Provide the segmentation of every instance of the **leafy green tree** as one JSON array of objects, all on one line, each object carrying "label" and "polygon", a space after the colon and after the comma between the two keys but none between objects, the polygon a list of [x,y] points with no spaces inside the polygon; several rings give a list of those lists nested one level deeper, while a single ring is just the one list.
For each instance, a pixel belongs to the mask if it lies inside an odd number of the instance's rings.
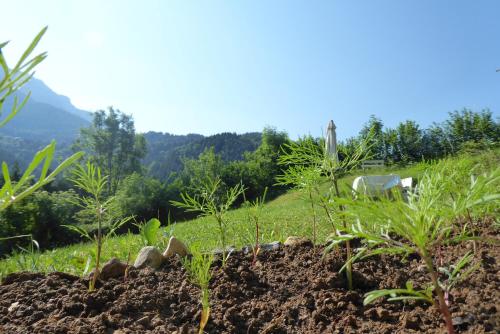
[{"label": "leafy green tree", "polygon": [[[73,190],[48,193],[47,191],[38,191],[0,212],[0,238],[16,235],[31,235],[38,243],[41,249],[64,245],[74,241],[69,232],[60,225],[73,221],[74,215],[78,212],[79,208],[71,202],[75,194]],[[5,240],[0,242],[0,254],[6,254],[13,250],[14,246],[20,242],[29,242],[26,240]]]},{"label": "leafy green tree", "polygon": [[396,150],[399,156],[399,161],[406,163],[412,161],[416,161],[421,160],[422,156],[422,131],[416,122],[407,120],[409,121],[400,123],[396,128],[397,137],[396,146]]},{"label": "leafy green tree", "polygon": [[208,179],[214,179],[220,176],[224,167],[224,163],[222,159],[221,155],[215,153],[214,147],[210,147],[200,154],[197,159],[183,159],[184,168],[181,174],[181,177],[186,188],[195,193],[199,190],[201,184]]},{"label": "leafy green tree", "polygon": [[452,149],[450,140],[448,136],[443,127],[437,124],[433,124],[432,126],[427,129],[423,132],[422,143],[423,156],[427,159],[438,159],[446,156],[452,153]]},{"label": "leafy green tree", "polygon": [[165,187],[159,180],[136,173],[133,173],[125,178],[120,185],[115,195],[118,206],[122,216],[135,216],[136,220],[141,221],[146,221],[152,218],[166,219],[168,215],[167,205],[168,202]]},{"label": "leafy green tree", "polygon": [[498,143],[500,136],[500,123],[494,121],[490,110],[483,110],[480,112],[475,112],[468,109],[464,109],[461,111],[455,111],[449,114],[450,118],[445,123],[445,130],[450,139],[453,151],[458,152],[463,144],[470,141],[477,142],[483,141],[491,143]]},{"label": "leafy green tree", "polygon": [[371,115],[367,123],[363,127],[360,132],[360,138],[363,139],[370,138],[370,142],[367,143],[368,147],[370,147],[370,151],[366,153],[374,159],[385,160],[386,156],[385,145],[384,143],[383,122],[378,118],[374,115]]},{"label": "leafy green tree", "polygon": [[248,199],[252,199],[256,198],[262,194],[266,188],[269,188],[268,197],[271,198],[282,192],[285,187],[273,187],[275,184],[275,177],[282,173],[278,161],[280,156],[284,153],[283,149],[286,144],[290,143],[287,133],[283,131],[279,131],[272,127],[265,127],[262,133],[262,141],[260,146],[254,152],[250,152],[245,155],[245,166],[239,165],[241,180],[248,188],[246,194]]},{"label": "leafy green tree", "polygon": [[80,136],[74,146],[83,149],[89,153],[90,159],[96,163],[108,177],[107,188],[108,195],[114,194],[120,181],[127,175],[132,173],[141,171],[141,159],[146,155],[146,143],[144,137],[136,134],[133,120],[131,116],[109,107],[107,111],[101,110],[95,113],[92,125],[88,128],[81,129]]},{"label": "leafy green tree", "polygon": [[386,128],[383,134],[384,138],[384,148],[386,156],[386,161],[389,163],[395,163],[401,161],[400,152],[399,154],[397,142],[398,144],[398,134],[397,130],[390,128]]}]

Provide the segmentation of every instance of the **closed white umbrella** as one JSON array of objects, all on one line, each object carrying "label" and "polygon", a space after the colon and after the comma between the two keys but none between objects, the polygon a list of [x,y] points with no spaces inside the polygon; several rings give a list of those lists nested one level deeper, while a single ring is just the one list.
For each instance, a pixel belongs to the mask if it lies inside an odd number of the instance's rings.
[{"label": "closed white umbrella", "polygon": [[326,136],[325,146],[325,150],[327,157],[331,159],[335,162],[338,162],[337,142],[336,135],[336,127],[333,121],[334,120],[331,120],[328,125]]}]

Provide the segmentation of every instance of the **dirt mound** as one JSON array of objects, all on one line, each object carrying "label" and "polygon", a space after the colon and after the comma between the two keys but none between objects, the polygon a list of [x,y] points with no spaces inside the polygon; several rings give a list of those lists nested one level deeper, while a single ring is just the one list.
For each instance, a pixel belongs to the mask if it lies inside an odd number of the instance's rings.
[{"label": "dirt mound", "polygon": [[[344,275],[338,273],[343,255],[337,250],[322,260],[322,248],[304,244],[296,247],[286,247],[261,253],[257,265],[251,267],[251,256],[241,252],[232,254],[225,269],[217,262],[213,269],[213,278],[210,285],[212,312],[205,331],[211,333],[413,333],[444,333],[444,325],[440,313],[431,305],[414,302],[409,303],[380,301],[363,307],[363,294],[373,289],[401,287],[410,279],[418,286],[427,280],[421,261],[415,256],[405,260],[390,256],[373,258],[354,265],[355,291],[347,291]],[[171,259],[159,270],[131,270],[127,279],[112,279],[98,284],[95,293],[87,292],[88,280],[63,273],[40,274],[34,273],[18,273],[8,276],[0,286],[0,333],[196,333],[200,316],[199,290],[189,282],[179,260]],[[450,309],[458,332],[469,333],[498,332],[500,328],[500,278],[499,267],[500,253],[498,244],[478,244],[476,259],[481,258],[482,262],[478,270],[453,290]],[[449,263],[469,250],[467,245],[463,247],[449,247],[442,250],[444,263]]]}]

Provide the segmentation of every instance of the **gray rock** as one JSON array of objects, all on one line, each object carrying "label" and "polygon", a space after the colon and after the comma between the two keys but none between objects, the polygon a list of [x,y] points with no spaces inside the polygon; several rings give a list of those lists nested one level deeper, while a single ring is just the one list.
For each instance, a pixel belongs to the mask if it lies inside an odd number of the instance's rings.
[{"label": "gray rock", "polygon": [[[236,248],[234,246],[230,246],[226,248],[226,254],[230,254],[236,251]],[[215,249],[213,252],[214,255],[222,255],[223,253],[222,249]]]},{"label": "gray rock", "polygon": [[163,257],[168,258],[176,255],[176,254],[180,256],[180,257],[184,257],[188,255],[189,251],[186,245],[179,240],[174,237],[171,237],[168,244],[167,249],[163,252]]},{"label": "gray rock", "polygon": [[452,318],[452,323],[454,326],[458,326],[467,325],[472,323],[476,320],[475,319],[474,315],[470,314],[466,314],[465,316],[461,317],[460,316]]},{"label": "gray rock", "polygon": [[295,236],[289,236],[284,243],[285,246],[297,246],[307,244],[311,244],[311,242],[308,238]]},{"label": "gray rock", "polygon": [[260,245],[260,249],[263,251],[267,251],[278,250],[281,246],[281,242],[277,241],[276,241],[269,243]]},{"label": "gray rock", "polygon": [[246,254],[252,253],[253,247],[254,246],[246,245],[248,246],[244,246],[242,249],[243,254],[248,255]]},{"label": "gray rock", "polygon": [[156,247],[150,246],[146,246],[141,249],[134,263],[134,267],[139,269],[143,268],[147,266],[156,269],[160,267],[164,259],[161,253]]}]

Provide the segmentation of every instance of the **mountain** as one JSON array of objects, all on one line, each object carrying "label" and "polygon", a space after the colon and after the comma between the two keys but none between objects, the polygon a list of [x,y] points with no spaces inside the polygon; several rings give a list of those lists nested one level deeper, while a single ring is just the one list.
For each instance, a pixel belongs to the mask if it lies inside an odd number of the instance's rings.
[{"label": "mountain", "polygon": [[61,95],[55,92],[50,88],[42,81],[33,77],[29,82],[24,85],[20,91],[24,94],[31,92],[31,100],[38,102],[47,104],[59,109],[64,110],[81,118],[89,122],[92,121],[92,113],[75,107],[67,96]]},{"label": "mountain", "polygon": [[[70,146],[77,137],[81,128],[89,126],[92,117],[91,113],[77,108],[72,105],[69,98],[56,93],[40,80],[33,78],[16,93],[19,101],[23,100],[31,90],[31,96],[27,103],[12,120],[0,129],[0,161],[5,161],[11,166],[16,160],[23,169],[28,165],[35,153],[53,140],[57,140],[57,157],[66,157],[71,153]],[[14,97],[9,97],[4,103],[0,120],[4,119],[12,108]]]},{"label": "mountain", "polygon": [[[76,115],[65,110],[46,103],[40,103],[33,99],[29,99],[24,107],[13,119],[0,129],[0,134],[7,136],[25,139],[36,140],[43,144],[47,144],[53,139],[62,144],[72,143],[79,133],[79,129],[90,125],[90,122]],[[12,107],[12,100],[8,100],[4,105],[5,111],[10,111]],[[24,94],[18,94],[20,99],[24,98]]]}]

